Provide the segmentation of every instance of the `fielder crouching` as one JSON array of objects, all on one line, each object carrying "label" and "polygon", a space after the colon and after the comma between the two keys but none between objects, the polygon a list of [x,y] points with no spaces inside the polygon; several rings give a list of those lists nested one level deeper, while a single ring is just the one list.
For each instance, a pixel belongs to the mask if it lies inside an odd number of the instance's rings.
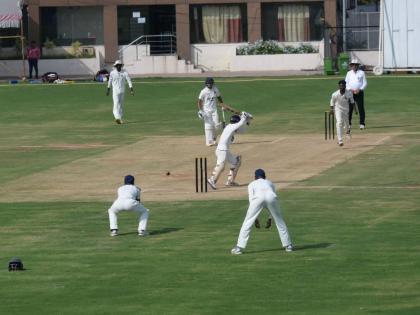
[{"label": "fielder crouching", "polygon": [[237,115],[233,115],[230,120],[230,124],[226,126],[221,135],[219,141],[218,145],[215,152],[217,159],[216,165],[210,179],[207,180],[212,189],[216,189],[216,184],[219,178],[225,167],[226,159],[231,165],[230,170],[226,184],[226,186],[236,186],[238,185],[235,181],[239,168],[241,164],[241,157],[239,154],[238,156],[234,155],[230,152],[229,147],[232,142],[234,133],[241,133],[245,132],[245,126],[249,124],[253,116],[248,113],[242,112],[241,116]]},{"label": "fielder crouching", "polygon": [[147,236],[147,225],[149,214],[149,210],[143,206],[140,202],[140,195],[141,189],[134,185],[134,178],[131,174],[124,177],[124,185],[118,188],[118,196],[111,206],[108,211],[110,224],[111,236],[118,236],[118,231],[117,214],[121,211],[134,211],[138,212],[139,216],[139,220],[138,231],[139,236]]}]

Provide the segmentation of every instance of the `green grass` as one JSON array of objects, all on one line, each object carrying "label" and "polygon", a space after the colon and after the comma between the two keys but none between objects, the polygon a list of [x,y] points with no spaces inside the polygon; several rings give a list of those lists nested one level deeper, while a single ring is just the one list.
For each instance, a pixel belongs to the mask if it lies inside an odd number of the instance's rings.
[{"label": "green grass", "polygon": [[[311,314],[420,314],[420,285],[418,232],[420,228],[419,163],[420,100],[416,96],[420,78],[412,77],[368,78],[369,87],[366,92],[367,132],[400,133],[397,137],[300,184],[302,188],[291,188],[280,192],[285,218],[297,250],[289,254],[281,251],[278,236],[274,229],[253,230],[246,255],[231,256],[229,250],[235,243],[247,206],[247,200],[163,203],[145,203],[151,211],[149,225],[152,236],[140,239],[136,234],[136,219],[133,213],[122,213],[119,218],[122,236],[111,239],[108,235],[107,203],[90,202],[32,203],[0,203],[0,269],[0,314]],[[202,84],[195,79],[181,80],[149,79],[136,83],[136,97],[127,96],[125,117],[128,124],[117,126],[112,123],[111,99],[104,96],[105,85],[32,86],[28,85],[0,86],[0,96],[3,119],[0,129],[0,187],[6,187],[9,181],[84,157],[100,154],[108,148],[61,150],[48,145],[98,143],[116,146],[132,143],[147,135],[202,135],[202,124],[196,117],[196,99]],[[328,106],[330,95],[336,88],[337,78],[321,80],[251,80],[216,79],[227,103],[255,114],[252,134],[323,133],[323,112]],[[22,258],[27,270],[21,273],[9,273],[6,268],[8,260],[16,256]]]}]

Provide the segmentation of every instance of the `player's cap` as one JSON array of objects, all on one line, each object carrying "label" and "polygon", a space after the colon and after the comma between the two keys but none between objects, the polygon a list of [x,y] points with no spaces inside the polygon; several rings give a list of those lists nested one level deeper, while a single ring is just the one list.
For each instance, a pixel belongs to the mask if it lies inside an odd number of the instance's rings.
[{"label": "player's cap", "polygon": [[114,66],[119,65],[123,65],[122,61],[121,60],[117,60],[114,62]]},{"label": "player's cap", "polygon": [[257,169],[255,172],[255,179],[261,178],[265,179],[266,178],[265,171],[262,169]]},{"label": "player's cap", "polygon": [[126,175],[124,178],[124,184],[127,185],[134,185],[134,180],[135,180],[134,176],[130,175]]},{"label": "player's cap", "polygon": [[354,64],[355,65],[360,65],[360,62],[356,59],[352,59],[350,63],[350,65]]}]

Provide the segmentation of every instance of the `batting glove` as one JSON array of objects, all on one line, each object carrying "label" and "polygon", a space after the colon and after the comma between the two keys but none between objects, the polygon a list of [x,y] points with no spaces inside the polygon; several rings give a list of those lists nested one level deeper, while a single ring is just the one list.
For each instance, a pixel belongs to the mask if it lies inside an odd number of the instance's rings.
[{"label": "batting glove", "polygon": [[199,110],[197,114],[199,119],[203,120],[205,115],[204,111],[200,110]]}]

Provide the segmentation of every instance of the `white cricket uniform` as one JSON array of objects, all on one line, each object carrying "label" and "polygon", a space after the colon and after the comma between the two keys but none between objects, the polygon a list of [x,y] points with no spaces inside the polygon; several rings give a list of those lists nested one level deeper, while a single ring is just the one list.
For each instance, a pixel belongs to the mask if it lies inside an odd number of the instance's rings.
[{"label": "white cricket uniform", "polygon": [[226,185],[230,185],[234,182],[239,168],[241,164],[241,157],[234,155],[230,152],[229,147],[232,142],[232,137],[235,132],[244,132],[246,123],[248,120],[247,116],[243,115],[238,123],[228,124],[224,129],[220,137],[218,145],[215,152],[217,159],[216,165],[213,171],[212,175],[210,179],[215,184],[218,180],[225,167],[226,160],[233,166],[231,167]]},{"label": "white cricket uniform", "polygon": [[133,86],[131,80],[128,74],[124,69],[119,72],[115,69],[110,73],[108,84],[109,89],[112,85],[113,93],[113,114],[116,119],[122,119],[123,111],[123,104],[125,92],[125,80],[131,89]]},{"label": "white cricket uniform", "polygon": [[217,108],[217,98],[221,96],[219,89],[214,85],[211,90],[207,86],[202,89],[199,95],[199,99],[202,103],[202,110],[204,113],[204,118],[203,116],[206,141],[206,145],[214,145],[216,142],[216,129],[220,127],[220,123]]},{"label": "white cricket uniform", "polygon": [[282,217],[274,186],[272,182],[265,179],[260,178],[255,180],[248,185],[249,203],[249,207],[238,237],[237,247],[246,248],[252,226],[263,208],[267,208],[275,222],[283,247],[291,245],[291,239],[286,225]]},{"label": "white cricket uniform", "polygon": [[242,115],[241,120],[237,123],[232,124],[228,124],[223,131],[221,135],[215,152],[217,159],[217,164],[219,165],[224,164],[226,160],[232,165],[236,165],[237,161],[237,157],[230,152],[229,147],[232,142],[232,137],[236,131],[242,129],[241,127],[245,126],[247,120],[246,116]]},{"label": "white cricket uniform", "polygon": [[118,229],[117,214],[121,211],[135,211],[139,213],[139,220],[138,231],[146,231],[149,213],[149,210],[142,205],[138,200],[140,200],[140,195],[141,189],[134,185],[124,185],[118,188],[118,196],[108,211],[109,215],[110,227],[111,230]]},{"label": "white cricket uniform", "polygon": [[354,103],[353,94],[350,90],[345,90],[344,94],[340,94],[340,90],[338,90],[332,94],[331,98],[330,105],[334,110],[336,120],[336,124],[338,141],[341,142],[343,141],[343,128],[349,131],[349,103]]},{"label": "white cricket uniform", "polygon": [[359,90],[363,90],[367,87],[367,82],[365,74],[363,70],[358,69],[356,72],[352,70],[348,71],[346,75],[345,82],[346,80],[346,89],[349,90],[353,90],[357,89]]}]

